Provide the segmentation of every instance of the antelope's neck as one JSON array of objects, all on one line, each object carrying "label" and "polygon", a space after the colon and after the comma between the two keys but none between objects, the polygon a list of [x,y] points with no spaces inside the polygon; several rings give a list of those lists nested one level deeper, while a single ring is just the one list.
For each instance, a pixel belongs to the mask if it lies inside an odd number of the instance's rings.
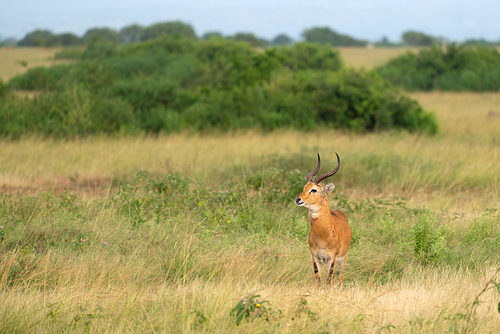
[{"label": "antelope's neck", "polygon": [[323,216],[325,215],[329,216],[330,215],[330,211],[329,204],[327,196],[324,196],[320,203],[310,207],[309,210],[309,218],[311,226],[313,225],[315,221],[319,219]]}]

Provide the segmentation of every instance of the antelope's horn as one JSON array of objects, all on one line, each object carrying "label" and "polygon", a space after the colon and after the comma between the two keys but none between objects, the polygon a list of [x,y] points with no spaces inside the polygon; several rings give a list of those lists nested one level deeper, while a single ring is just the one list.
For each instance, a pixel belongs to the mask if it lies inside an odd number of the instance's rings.
[{"label": "antelope's horn", "polygon": [[307,175],[307,182],[311,182],[313,177],[317,174],[320,168],[321,161],[320,160],[320,156],[318,152],[318,162],[316,167],[314,171],[313,171]]},{"label": "antelope's horn", "polygon": [[[323,174],[316,178],[313,182],[316,184],[318,184],[323,180],[337,173],[340,167],[340,159],[337,153],[336,152],[338,163],[336,168],[330,172]],[[319,158],[319,155],[318,156]],[[318,166],[319,168],[319,165]]]}]

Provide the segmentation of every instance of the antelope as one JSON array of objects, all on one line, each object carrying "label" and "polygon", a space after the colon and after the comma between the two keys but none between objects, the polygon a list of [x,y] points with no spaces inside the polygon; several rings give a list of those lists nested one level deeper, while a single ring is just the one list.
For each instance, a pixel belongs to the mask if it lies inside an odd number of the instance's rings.
[{"label": "antelope", "polygon": [[306,207],[309,211],[309,215],[310,231],[308,241],[312,258],[316,282],[318,288],[321,283],[321,278],[320,269],[321,265],[325,266],[328,271],[328,276],[327,285],[332,286],[334,279],[334,268],[336,263],[338,263],[339,278],[339,285],[342,286],[343,282],[343,274],[347,259],[347,254],[351,241],[351,229],[348,223],[346,215],[342,211],[336,210],[330,210],[327,194],[335,189],[334,183],[329,183],[324,186],[321,185],[321,181],[337,173],[340,167],[340,158],[336,152],[338,162],[337,167],[330,172],[321,175],[313,180],[313,178],[319,171],[321,162],[319,153],[316,169],[307,175],[307,181],[303,191],[295,201],[297,205]]}]

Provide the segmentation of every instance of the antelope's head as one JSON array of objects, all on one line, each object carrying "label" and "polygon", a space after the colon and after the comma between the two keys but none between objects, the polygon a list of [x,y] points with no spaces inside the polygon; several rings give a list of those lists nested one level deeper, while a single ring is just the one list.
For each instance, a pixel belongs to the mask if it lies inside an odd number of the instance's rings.
[{"label": "antelope's head", "polygon": [[321,181],[337,173],[340,167],[340,158],[336,152],[338,163],[336,168],[330,172],[323,174],[319,176],[313,180],[313,178],[318,172],[320,168],[320,156],[318,152],[318,162],[315,170],[308,174],[307,178],[307,182],[305,186],[303,191],[295,201],[298,206],[303,206],[311,210],[313,210],[326,196],[326,194],[334,190],[335,186],[332,182],[324,186],[320,185]]}]

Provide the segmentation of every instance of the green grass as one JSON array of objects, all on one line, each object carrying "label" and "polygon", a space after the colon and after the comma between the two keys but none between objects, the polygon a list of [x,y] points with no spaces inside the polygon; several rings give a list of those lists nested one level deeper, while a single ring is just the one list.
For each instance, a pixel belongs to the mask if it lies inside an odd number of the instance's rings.
[{"label": "green grass", "polygon": [[[394,196],[354,200],[340,194],[331,197],[332,207],[343,210],[349,218],[353,231],[353,239],[345,276],[345,289],[337,291],[314,291],[312,268],[306,240],[308,232],[306,212],[295,206],[292,200],[305,179],[306,171],[275,169],[259,173],[260,166],[249,166],[248,170],[212,181],[198,182],[179,173],[156,176],[142,170],[138,171],[133,182],[108,191],[106,195],[89,198],[67,192],[58,194],[49,190],[33,194],[1,195],[0,293],[5,302],[0,308],[0,332],[119,332],[170,332],[213,331],[234,332],[301,331],[374,332],[385,326],[394,326],[397,332],[426,332],[441,328],[463,329],[466,323],[461,314],[465,314],[476,290],[469,285],[458,300],[434,300],[426,293],[423,304],[441,303],[438,318],[415,305],[415,319],[373,315],[371,311],[353,310],[335,304],[334,311],[326,305],[339,302],[330,298],[340,293],[340,299],[352,294],[356,304],[363,303],[362,294],[421,286],[423,277],[433,276],[437,290],[449,288],[450,283],[441,281],[442,277],[451,275],[483,282],[485,273],[500,264],[500,237],[499,212],[493,207],[470,218],[456,212],[434,212],[423,207],[409,208],[407,198]],[[491,294],[474,316],[473,329],[479,332],[499,327],[499,315],[485,310],[500,297]],[[230,312],[243,298],[259,293],[270,302],[260,309],[251,308],[239,326]],[[335,317],[335,312],[343,312],[343,318]]]}]

